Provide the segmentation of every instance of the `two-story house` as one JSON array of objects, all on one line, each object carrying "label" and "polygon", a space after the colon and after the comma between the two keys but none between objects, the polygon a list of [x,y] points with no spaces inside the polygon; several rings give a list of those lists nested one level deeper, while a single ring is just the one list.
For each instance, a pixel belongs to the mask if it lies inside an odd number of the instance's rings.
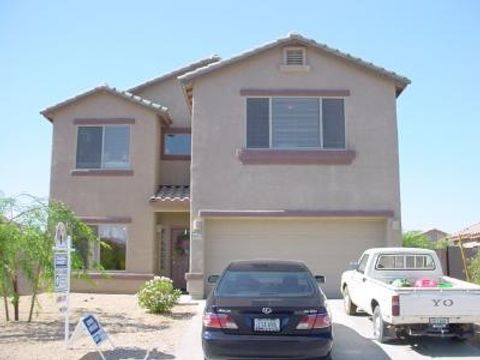
[{"label": "two-story house", "polygon": [[[125,91],[102,86],[48,108],[41,113],[53,123],[51,197],[64,202],[97,231],[99,236],[111,246],[82,251],[89,265],[99,261],[109,274],[107,279],[93,274],[102,291],[131,292],[154,273],[170,276],[178,287],[185,288],[198,299],[210,290],[206,280],[209,274],[218,274],[232,259],[283,258],[303,260],[315,273],[327,275],[326,293],[337,296],[340,273],[366,248],[400,244],[401,234],[396,99],[410,82],[404,77],[296,34],[292,34],[228,59],[208,58]],[[76,290],[92,290],[92,284],[75,281]]]}]

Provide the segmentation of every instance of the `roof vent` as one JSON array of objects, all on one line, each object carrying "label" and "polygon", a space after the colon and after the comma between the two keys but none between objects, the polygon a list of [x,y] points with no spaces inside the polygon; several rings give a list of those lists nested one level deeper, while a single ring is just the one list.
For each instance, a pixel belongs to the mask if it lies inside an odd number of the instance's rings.
[{"label": "roof vent", "polygon": [[288,48],[285,48],[285,65],[290,66],[301,66],[305,65],[305,49],[301,47],[292,47]]}]

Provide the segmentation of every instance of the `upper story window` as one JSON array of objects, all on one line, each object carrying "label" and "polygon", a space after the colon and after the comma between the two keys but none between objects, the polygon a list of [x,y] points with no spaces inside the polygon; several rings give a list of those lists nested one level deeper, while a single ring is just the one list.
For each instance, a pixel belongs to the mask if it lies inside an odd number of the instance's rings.
[{"label": "upper story window", "polygon": [[305,56],[305,48],[301,47],[286,47],[288,48],[284,48],[284,64],[288,66],[301,66],[306,65]]},{"label": "upper story window", "polygon": [[106,126],[78,126],[77,136],[76,169],[124,169],[129,168],[130,129],[130,126],[126,125],[116,126],[118,125],[110,125]]},{"label": "upper story window", "polygon": [[346,145],[345,140],[345,130],[344,99],[338,98],[292,97],[257,97],[255,98],[247,98],[247,148],[307,149],[344,149]]},{"label": "upper story window", "polygon": [[171,160],[186,160],[190,159],[191,151],[191,133],[190,129],[171,128],[173,129],[164,129],[163,134],[162,159]]}]

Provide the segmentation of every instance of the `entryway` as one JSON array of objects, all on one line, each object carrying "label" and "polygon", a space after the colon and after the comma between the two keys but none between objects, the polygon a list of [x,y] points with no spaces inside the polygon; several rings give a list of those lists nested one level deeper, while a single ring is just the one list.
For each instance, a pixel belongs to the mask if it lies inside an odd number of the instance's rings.
[{"label": "entryway", "polygon": [[186,291],[186,284],[185,275],[189,270],[190,246],[190,231],[188,227],[175,227],[171,229],[171,275],[175,288],[177,288]]}]

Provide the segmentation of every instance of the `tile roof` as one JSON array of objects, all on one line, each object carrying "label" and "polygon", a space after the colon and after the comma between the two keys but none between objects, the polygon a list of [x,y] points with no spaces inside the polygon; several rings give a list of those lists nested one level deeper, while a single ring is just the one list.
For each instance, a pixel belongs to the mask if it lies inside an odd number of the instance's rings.
[{"label": "tile roof", "polygon": [[464,240],[480,240],[480,223],[478,223],[468,227],[463,230],[458,232],[449,238],[452,239],[450,240],[456,241],[460,239],[460,237]]},{"label": "tile roof", "polygon": [[159,201],[166,202],[164,201],[177,202],[183,202],[190,201],[190,185],[160,185],[156,193],[149,200],[154,202]]},{"label": "tile roof", "polygon": [[99,86],[68,99],[47,108],[40,112],[44,116],[49,120],[52,121],[53,113],[66,106],[96,93],[105,92],[142,106],[146,108],[154,111],[163,117],[169,125],[171,122],[171,118],[167,107],[161,105],[126,91],[121,91],[106,84]]},{"label": "tile roof", "polygon": [[192,63],[182,67],[178,69],[154,78],[149,80],[127,90],[132,93],[134,93],[141,91],[145,88],[162,81],[172,77],[176,77],[188,72],[190,72],[198,68],[203,67],[212,63],[217,62],[221,59],[218,55],[213,55],[209,57]]},{"label": "tile roof", "polygon": [[284,45],[292,43],[305,45],[313,47],[343,59],[384,76],[392,80],[396,83],[397,91],[397,95],[399,95],[411,81],[409,79],[394,72],[346,53],[339,51],[338,49],[332,48],[324,44],[319,43],[312,39],[307,38],[299,34],[292,33],[285,37],[281,38],[263,45],[246,51],[230,58],[222,60],[194,70],[179,76],[180,80],[185,83],[197,77],[208,73],[215,70],[257,54],[280,45]]}]

